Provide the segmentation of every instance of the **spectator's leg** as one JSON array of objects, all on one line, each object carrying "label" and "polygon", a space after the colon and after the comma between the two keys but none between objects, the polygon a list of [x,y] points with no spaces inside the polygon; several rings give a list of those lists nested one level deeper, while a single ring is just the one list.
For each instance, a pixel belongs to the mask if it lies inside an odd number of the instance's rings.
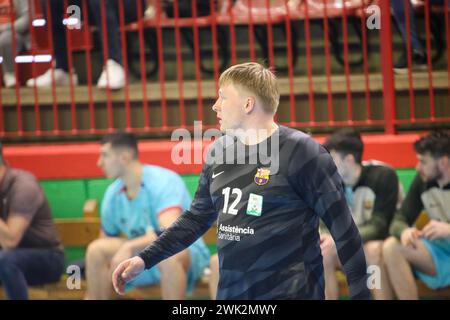
[{"label": "spectator's leg", "polygon": [[8,299],[17,300],[28,300],[28,294],[27,283],[24,275],[21,269],[19,268],[16,255],[15,254],[15,250],[11,250],[7,251],[0,251],[0,281],[5,288]]},{"label": "spectator's leg", "polygon": [[125,14],[125,21],[126,23],[130,23],[136,21],[137,21],[138,17],[137,6],[137,1],[141,1],[142,9],[142,16],[144,16],[147,6],[146,0],[124,0]]},{"label": "spectator's leg", "polygon": [[104,5],[105,12],[106,16],[106,22],[107,30],[106,30],[108,46],[108,58],[113,60],[121,65],[122,65],[121,45],[120,40],[119,26],[118,5],[118,0],[110,0],[106,1],[102,0],[89,0],[88,3],[90,12],[92,15],[96,26],[100,32],[101,39],[103,39],[103,32],[105,31],[102,27],[102,5]]},{"label": "spectator's leg", "polygon": [[16,249],[7,251],[0,252],[0,280],[5,285],[8,297],[11,299],[28,299],[27,285],[40,285],[48,283],[57,282],[60,278],[64,270],[64,256],[63,251],[43,249]]},{"label": "spectator's leg", "polygon": [[[326,246],[322,251],[324,271],[325,283],[325,296],[327,300],[337,300],[339,297],[339,287],[338,280],[336,276],[336,270],[340,267],[340,263],[337,254],[336,248],[333,241],[333,246]],[[328,234],[326,235],[322,235],[322,237],[332,237]]]},{"label": "spectator's leg", "polygon": [[[13,47],[12,40],[12,33],[10,29],[0,33],[0,54],[3,58],[2,66],[3,72],[7,72],[12,73],[14,72],[14,54],[12,48]],[[22,52],[25,48],[25,39],[22,34],[16,33],[16,53]]]},{"label": "spectator's leg", "polygon": [[389,300],[393,299],[393,290],[390,283],[382,257],[382,251],[383,241],[379,240],[380,241],[371,241],[367,242],[364,246],[364,250],[368,269],[370,266],[374,266],[378,267],[379,273],[375,274],[380,276],[379,282],[380,286],[381,287],[372,289],[372,293],[375,300]]},{"label": "spectator's leg", "polygon": [[64,1],[60,0],[41,0],[41,7],[45,17],[47,13],[46,4],[48,2],[50,6],[51,17],[52,21],[52,26],[51,24],[53,39],[53,43],[55,58],[56,65],[56,69],[63,69],[64,71],[68,71],[68,63],[67,54],[66,37],[65,28],[62,22],[64,10]]},{"label": "spectator's leg", "polygon": [[88,246],[86,254],[86,269],[87,291],[86,299],[94,300],[109,299],[112,292],[112,284],[111,279],[112,273],[110,267],[110,263],[114,255],[119,249],[125,241],[124,239],[110,237],[106,238],[101,238],[94,241]]},{"label": "spectator's leg", "polygon": [[210,275],[209,285],[210,299],[215,300],[217,296],[218,285],[219,279],[219,263],[218,254],[216,254],[210,257],[210,270],[211,274]]},{"label": "spectator's leg", "polygon": [[184,299],[186,295],[187,283],[187,276],[190,265],[190,256],[187,249],[161,262],[159,265],[161,277],[162,298],[168,300],[179,300]]},{"label": "spectator's leg", "polygon": [[405,299],[409,300],[418,299],[418,291],[411,266],[422,272],[430,275],[434,275],[436,271],[432,258],[422,241],[417,241],[417,247],[415,248],[404,246],[394,237],[390,237],[383,243],[383,258],[385,262],[388,274],[395,292],[399,299]]},{"label": "spectator's leg", "polygon": [[[406,47],[406,35],[407,37],[406,24],[405,11],[404,0],[392,0],[391,5],[393,10],[393,14],[401,33],[401,35]],[[410,30],[411,50],[420,53],[424,53],[424,49],[421,43],[420,43],[418,35],[416,30],[415,19],[413,9],[409,0],[408,3],[408,14],[410,18]]]}]

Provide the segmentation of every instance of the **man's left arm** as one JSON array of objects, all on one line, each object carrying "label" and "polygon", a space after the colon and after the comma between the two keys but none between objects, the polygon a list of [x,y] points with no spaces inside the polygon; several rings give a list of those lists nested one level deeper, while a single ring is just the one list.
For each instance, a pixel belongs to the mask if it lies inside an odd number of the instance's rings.
[{"label": "man's left arm", "polygon": [[30,223],[30,219],[25,215],[18,213],[13,212],[8,215],[6,222],[0,219],[0,246],[4,249],[13,249],[17,247],[21,240]]},{"label": "man's left arm", "polygon": [[35,214],[44,200],[44,195],[37,182],[38,181],[26,181],[18,178],[10,190],[9,212],[5,221],[0,218],[0,244],[5,249],[14,249],[19,245]]},{"label": "man's left arm", "polygon": [[300,167],[295,175],[299,187],[299,191],[302,197],[305,201],[320,217],[323,220],[335,242],[339,258],[346,276],[349,287],[350,295],[352,299],[371,299],[370,291],[367,286],[367,277],[366,264],[361,237],[353,219],[346,201],[342,180],[330,155],[324,148],[314,141],[308,141],[305,146],[302,146],[296,149],[297,156],[292,158],[297,159],[291,162],[290,166]]}]

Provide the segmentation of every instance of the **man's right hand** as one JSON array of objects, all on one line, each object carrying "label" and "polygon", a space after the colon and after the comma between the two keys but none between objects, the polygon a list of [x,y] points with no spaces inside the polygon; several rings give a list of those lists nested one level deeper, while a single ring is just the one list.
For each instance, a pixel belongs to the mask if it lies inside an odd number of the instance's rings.
[{"label": "man's right hand", "polygon": [[408,228],[404,230],[401,235],[401,241],[402,245],[411,247],[415,249],[417,240],[421,235],[421,231],[415,228]]},{"label": "man's right hand", "polygon": [[120,263],[114,271],[112,275],[112,281],[114,288],[117,293],[121,295],[125,294],[125,287],[126,283],[134,279],[145,270],[145,262],[138,256],[134,257],[126,260]]}]

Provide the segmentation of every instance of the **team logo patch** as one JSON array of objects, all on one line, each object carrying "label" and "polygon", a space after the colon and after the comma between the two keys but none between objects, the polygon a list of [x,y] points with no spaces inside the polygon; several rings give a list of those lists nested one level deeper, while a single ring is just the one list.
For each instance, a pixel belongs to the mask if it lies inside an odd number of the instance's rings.
[{"label": "team logo patch", "polygon": [[268,183],[269,181],[270,169],[268,168],[258,168],[254,180],[257,185],[264,185]]}]

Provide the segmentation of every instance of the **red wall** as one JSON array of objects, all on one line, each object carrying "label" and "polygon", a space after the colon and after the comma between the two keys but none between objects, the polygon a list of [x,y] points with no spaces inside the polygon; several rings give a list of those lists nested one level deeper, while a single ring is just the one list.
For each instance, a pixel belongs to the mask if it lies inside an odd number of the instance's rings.
[{"label": "red wall", "polygon": [[[4,146],[4,155],[7,161],[11,166],[24,169],[33,172],[39,179],[66,179],[103,177],[102,171],[96,166],[99,152],[99,143],[78,143],[71,144],[16,145]],[[388,163],[397,168],[413,168],[416,163],[416,157],[412,145],[420,136],[419,134],[402,134],[398,135],[366,135],[362,137],[365,144],[364,159],[376,159]],[[143,162],[167,167],[181,174],[200,173],[202,164],[176,165],[171,161],[172,148],[180,142],[162,141],[144,141],[139,143],[140,158]],[[187,150],[200,150],[206,146],[199,145],[194,148],[189,142],[182,145]],[[317,141],[322,143],[326,137],[316,137]],[[191,152],[191,160],[194,157]]]}]

